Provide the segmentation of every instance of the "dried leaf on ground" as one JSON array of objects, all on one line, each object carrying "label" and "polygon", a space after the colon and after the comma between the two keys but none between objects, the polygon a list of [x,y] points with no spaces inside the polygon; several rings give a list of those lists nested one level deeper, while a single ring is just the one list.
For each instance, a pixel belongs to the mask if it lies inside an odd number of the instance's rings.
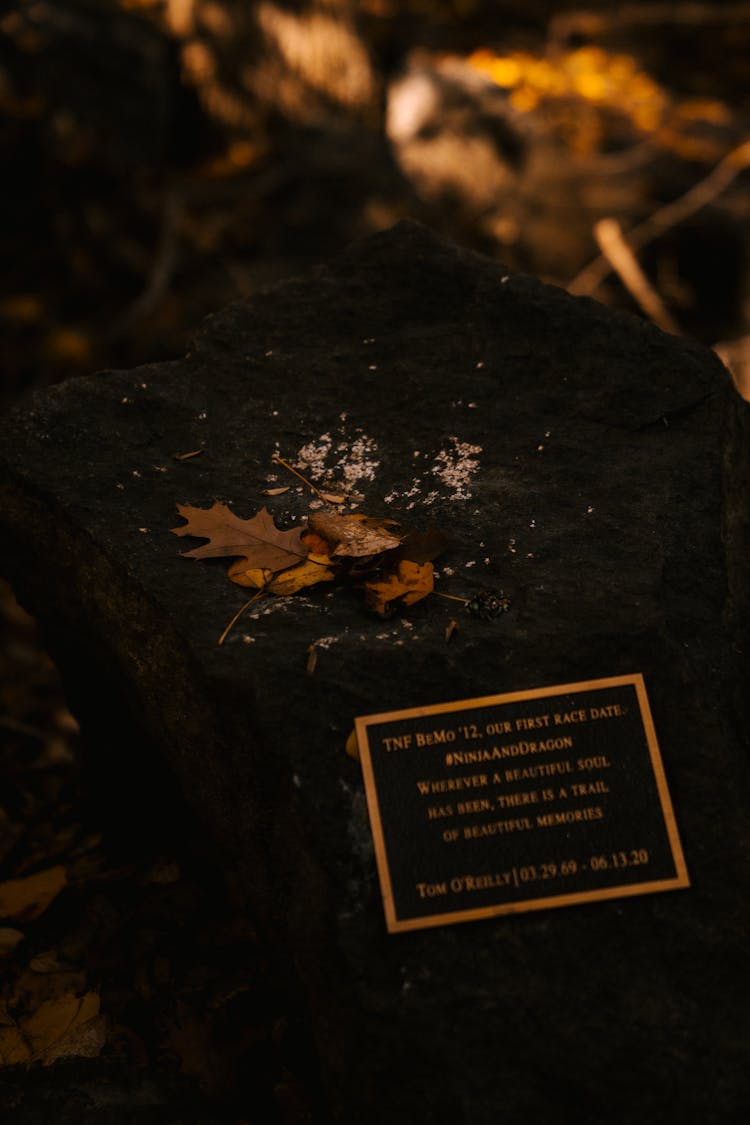
[{"label": "dried leaf on ground", "polygon": [[247,568],[242,560],[231,565],[227,576],[234,582],[243,586],[259,589],[278,596],[287,596],[292,595],[302,589],[336,578],[336,570],[331,568],[333,564],[328,556],[310,554],[302,563],[277,573],[267,569]]},{"label": "dried leaf on ground", "polygon": [[99,996],[93,992],[87,992],[81,998],[71,993],[45,1001],[29,1017],[16,1021],[6,1009],[0,1011],[0,1065],[7,1066],[42,1061],[47,1064],[58,1058],[73,1055],[93,1057],[100,1053],[106,1037],[106,1024],[99,1014]]},{"label": "dried leaf on ground", "polygon": [[337,571],[331,567],[331,561],[328,556],[310,555],[303,563],[275,575],[267,587],[268,592],[280,596],[292,595],[302,589],[335,579]]},{"label": "dried leaf on ground", "polygon": [[24,933],[17,929],[9,927],[2,927],[0,930],[0,957],[7,956],[12,953],[24,938]]},{"label": "dried leaf on ground", "polygon": [[345,743],[345,753],[356,761],[360,761],[360,755],[358,739],[356,729],[352,729]]},{"label": "dried leaf on ground", "polygon": [[384,528],[391,525],[392,521],[381,521],[354,515],[343,516],[329,512],[312,513],[308,518],[308,526],[311,532],[322,538],[328,545],[331,558],[354,558],[371,557],[399,547],[402,539]]},{"label": "dried leaf on ground", "polygon": [[217,501],[209,510],[178,504],[178,511],[186,520],[187,524],[171,530],[178,536],[188,535],[208,539],[208,543],[184,553],[184,557],[200,559],[214,557],[239,557],[246,561],[246,569],[261,568],[277,572],[302,562],[309,552],[302,540],[302,532],[299,528],[283,531],[277,528],[271,515],[265,506],[251,519],[242,519],[233,514],[227,506]]},{"label": "dried leaf on ground", "polygon": [[406,535],[402,541],[398,557],[421,565],[432,561],[446,551],[450,545],[450,538],[435,527],[423,532],[413,532]]},{"label": "dried leaf on ground", "polygon": [[31,875],[6,881],[0,885],[0,918],[24,922],[32,921],[41,915],[67,883],[66,868],[60,864]]},{"label": "dried leaf on ground", "polygon": [[396,570],[364,583],[367,606],[381,616],[386,616],[396,603],[405,606],[410,606],[432,593],[434,586],[434,571],[431,561],[421,565],[407,560],[401,560],[398,564]]},{"label": "dried leaf on ground", "polygon": [[237,585],[258,589],[264,588],[273,576],[274,571],[267,568],[248,567],[247,560],[239,559],[232,564],[227,572],[228,578]]}]

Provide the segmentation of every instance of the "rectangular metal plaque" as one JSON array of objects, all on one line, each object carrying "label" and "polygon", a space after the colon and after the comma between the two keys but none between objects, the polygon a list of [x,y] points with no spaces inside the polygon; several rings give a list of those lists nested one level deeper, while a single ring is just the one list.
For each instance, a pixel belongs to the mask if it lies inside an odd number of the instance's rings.
[{"label": "rectangular metal plaque", "polygon": [[387,926],[393,932],[690,886],[642,676],[635,674],[359,717],[356,726]]}]

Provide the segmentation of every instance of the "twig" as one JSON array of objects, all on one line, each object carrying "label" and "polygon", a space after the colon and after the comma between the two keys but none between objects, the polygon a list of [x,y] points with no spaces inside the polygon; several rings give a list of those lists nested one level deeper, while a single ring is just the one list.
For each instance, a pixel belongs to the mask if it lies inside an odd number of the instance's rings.
[{"label": "twig", "polygon": [[461,602],[464,606],[472,599],[458,597],[453,595],[449,595],[438,591],[433,591],[434,595],[443,599],[456,601]]},{"label": "twig", "polygon": [[273,454],[272,461],[282,466],[296,477],[312,491],[330,510],[335,511],[335,506],[330,503],[322,492],[310,481],[284,460],[276,454]]},{"label": "twig", "polygon": [[[680,223],[705,206],[723,192],[743,170],[750,166],[750,138],[726,154],[710,173],[681,196],[660,208],[640,224],[631,229],[626,236],[629,247],[635,254],[661,234]],[[606,255],[602,254],[585,267],[567,286],[569,292],[575,295],[593,295],[598,289],[614,267]]]},{"label": "twig", "polygon": [[604,219],[595,224],[594,231],[597,242],[604,255],[645,314],[662,330],[677,335],[681,330],[665,306],[660,296],[651,285],[625,239],[619,223],[614,219]]},{"label": "twig", "polygon": [[247,601],[244,604],[227,625],[218,641],[220,647],[229,633],[242,614],[265,592],[265,584]]}]

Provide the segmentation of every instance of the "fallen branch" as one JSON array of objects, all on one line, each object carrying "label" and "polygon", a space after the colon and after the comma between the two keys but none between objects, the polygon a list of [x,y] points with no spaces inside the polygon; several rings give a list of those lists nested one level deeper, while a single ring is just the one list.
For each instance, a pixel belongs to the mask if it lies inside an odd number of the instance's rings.
[{"label": "fallen branch", "polygon": [[[743,143],[732,150],[715,166],[711,173],[675,200],[658,209],[648,218],[627,233],[627,242],[632,252],[636,253],[667,230],[681,223],[713,200],[724,191],[743,170],[750,166],[750,139],[746,139]],[[603,252],[580,272],[567,286],[569,292],[575,295],[593,295],[615,267]]]},{"label": "fallen branch", "polygon": [[603,255],[646,315],[662,330],[677,335],[681,330],[667,309],[661,297],[652,286],[640,266],[631,248],[626,241],[619,223],[614,219],[602,219],[594,227],[595,237]]}]

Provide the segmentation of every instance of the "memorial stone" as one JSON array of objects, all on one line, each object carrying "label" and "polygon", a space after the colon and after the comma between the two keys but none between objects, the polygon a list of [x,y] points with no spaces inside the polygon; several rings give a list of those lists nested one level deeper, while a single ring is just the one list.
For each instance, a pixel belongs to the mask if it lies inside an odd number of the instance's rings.
[{"label": "memorial stone", "polygon": [[[405,223],[354,245],[330,265],[235,304],[206,320],[184,360],[72,380],[32,398],[4,424],[0,444],[0,568],[44,628],[91,747],[130,799],[134,834],[154,760],[164,759],[231,866],[267,937],[286,959],[309,1014],[331,1114],[335,1121],[487,1125],[548,1121],[619,1125],[681,1120],[720,1124],[746,1119],[748,1099],[750,856],[747,744],[749,412],[716,356],[698,346],[457,248],[417,224]],[[636,838],[643,824],[657,842],[663,888],[388,932],[361,764],[344,748],[357,719],[363,737],[406,737],[407,727],[374,727],[369,717],[556,688],[573,698],[567,710],[536,695],[523,709],[493,710],[477,744],[500,759],[459,764],[461,777],[569,760],[587,794],[550,797],[549,814],[595,807],[599,834],[608,805],[622,838],[588,837],[591,817],[549,822],[549,863],[611,856],[649,851]],[[357,591],[334,583],[251,605],[219,647],[216,640],[248,594],[226,580],[226,562],[179,557],[199,541],[174,537],[177,503],[209,508],[217,499],[245,518],[266,504],[282,529],[298,524],[315,500],[274,458],[280,456],[314,483],[358,492],[357,512],[398,521],[399,530],[441,528],[451,545],[436,562],[436,593],[388,619],[368,616]],[[427,778],[455,776],[453,746],[440,745],[442,721],[413,728],[425,741],[387,756],[389,820],[409,843],[429,859],[442,864],[448,847],[413,793],[424,760]],[[525,816],[539,839],[535,799],[523,813],[498,797],[558,788],[562,779],[529,776],[501,780],[436,802],[454,830]],[[644,685],[659,757],[648,754],[645,718],[617,735],[618,712],[597,716],[597,734],[581,733],[594,708],[628,706],[636,682]],[[568,713],[571,745],[521,752],[520,743],[541,745],[539,729],[514,724]],[[627,808],[601,768],[578,769],[578,745],[590,757],[616,757]],[[610,700],[569,688],[609,679],[627,683]],[[492,872],[512,870],[502,833],[495,834]],[[453,729],[479,721],[458,711]]]}]

